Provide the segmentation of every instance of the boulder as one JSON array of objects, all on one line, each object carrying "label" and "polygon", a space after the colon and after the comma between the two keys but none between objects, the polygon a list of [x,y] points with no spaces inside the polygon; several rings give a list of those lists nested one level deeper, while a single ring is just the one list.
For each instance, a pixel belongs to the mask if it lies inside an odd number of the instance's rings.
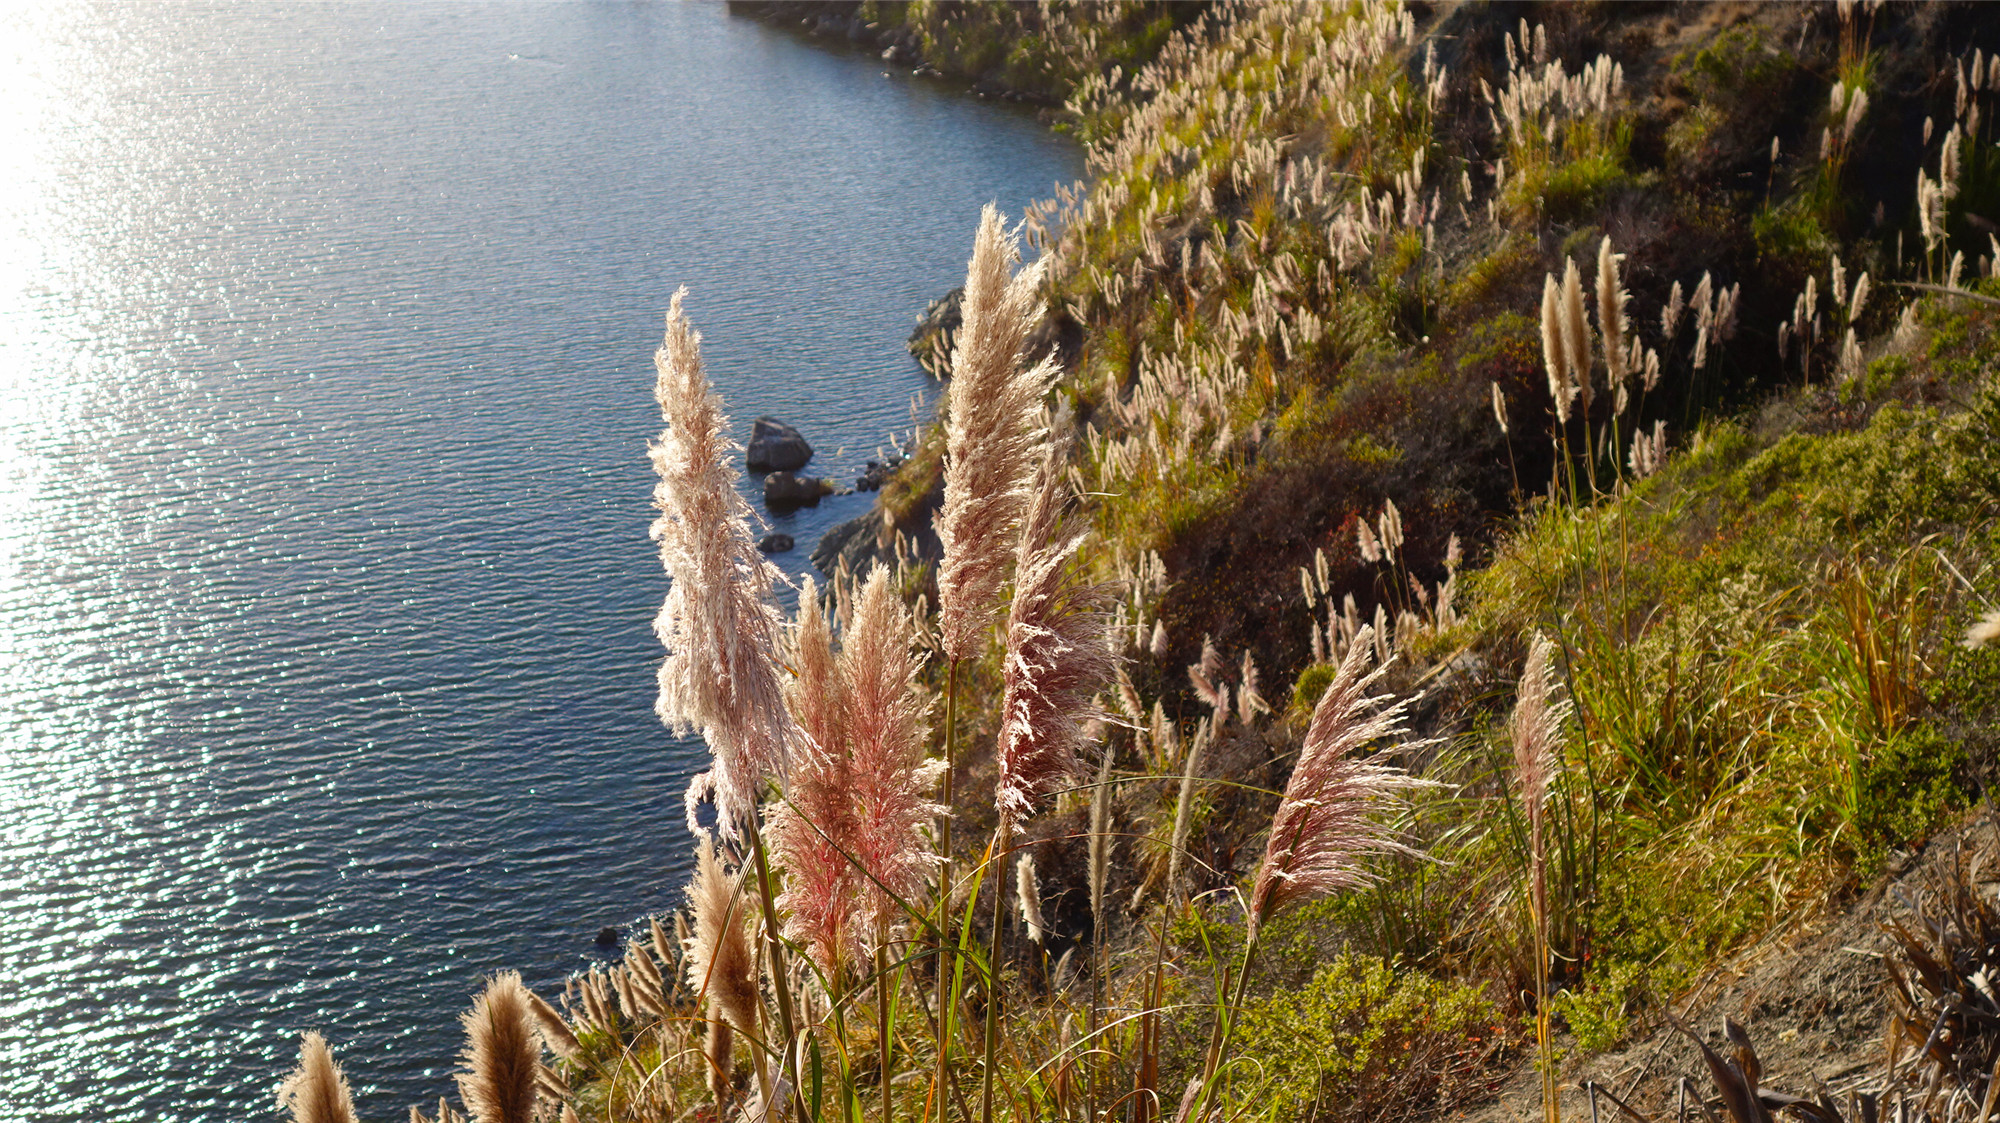
[{"label": "boulder", "polygon": [[758,544],[758,548],[761,552],[769,554],[787,552],[793,549],[795,545],[795,541],[792,536],[780,533],[772,533],[764,536]]},{"label": "boulder", "polygon": [[822,497],[833,493],[834,489],[827,481],[816,477],[799,476],[790,471],[772,471],[764,479],[764,498],[767,506],[778,510],[817,504]]},{"label": "boulder", "polygon": [[855,485],[856,491],[878,491],[895,473],[903,461],[900,456],[892,455],[888,463],[872,460],[867,462],[864,472],[857,480]]},{"label": "boulder", "polygon": [[796,429],[769,416],[755,419],[751,439],[746,450],[747,468],[752,471],[794,471],[805,466],[813,456],[813,449]]}]

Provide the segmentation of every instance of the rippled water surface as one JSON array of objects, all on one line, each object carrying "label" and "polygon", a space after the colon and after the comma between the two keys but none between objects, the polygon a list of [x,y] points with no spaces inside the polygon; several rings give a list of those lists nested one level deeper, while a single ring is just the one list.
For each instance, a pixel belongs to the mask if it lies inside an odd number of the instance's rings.
[{"label": "rippled water surface", "polygon": [[[0,1119],[265,1118],[301,1028],[323,1028],[347,1063],[366,1117],[389,1119],[447,1088],[458,1014],[484,971],[517,966],[545,990],[586,959],[596,930],[675,903],[688,854],[678,795],[702,750],[667,736],[651,716],[652,614],[665,585],[647,537],[652,351],[669,292],[681,283],[740,433],[762,412],[796,422],[821,451],[813,470],[851,478],[928,384],[899,346],[916,310],[961,276],[979,204],[996,198],[1010,213],[1081,171],[1076,152],[1029,118],[696,5],[54,6],[0,12],[0,1112]],[[854,496],[773,523],[801,541],[784,566],[797,574],[817,533],[866,504]]]}]

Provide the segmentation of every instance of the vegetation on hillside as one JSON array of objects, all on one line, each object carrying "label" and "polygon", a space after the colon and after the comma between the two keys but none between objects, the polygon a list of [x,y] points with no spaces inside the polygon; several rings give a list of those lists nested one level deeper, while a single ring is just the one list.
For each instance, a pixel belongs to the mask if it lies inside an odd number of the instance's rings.
[{"label": "vegetation on hillside", "polygon": [[[1969,6],[1220,6],[1169,32],[1147,6],[865,5],[867,18],[931,29],[925,48],[977,74],[1021,64],[1069,90],[1065,119],[1089,148],[1090,180],[1031,210],[1020,230],[1043,256],[1016,274],[997,226],[981,227],[943,416],[881,496],[882,543],[895,564],[832,575],[830,619],[813,594],[777,646],[751,549],[686,529],[733,525],[715,455],[672,435],[720,431],[686,344],[662,353],[662,515],[675,582],[662,713],[709,735],[725,851],[705,859],[690,911],[572,984],[564,1011],[531,1002],[527,1102],[589,1119],[827,1118],[1156,1120],[1412,1118],[1475,1104],[1516,1065],[1536,1065],[1548,1119],[1587,1113],[1563,1061],[1662,1028],[1711,965],[1803,916],[1838,907],[1978,804],[2000,770],[2000,459],[2000,166],[1991,119],[2000,104],[2000,22]],[[1996,1097],[1991,903],[1960,866],[1901,941],[1889,1059],[1802,1105],[1759,1088],[1760,1059],[1742,1029],[1708,1059],[1708,1118],[1872,1119],[1891,1098],[1920,1118],[1984,1120]],[[1055,65],[1054,19],[1105,24],[1088,51]],[[311,1040],[293,1090],[337,1087]],[[466,1103],[498,1065],[496,1046],[470,1051]],[[475,1013],[511,1008],[503,978]]]}]

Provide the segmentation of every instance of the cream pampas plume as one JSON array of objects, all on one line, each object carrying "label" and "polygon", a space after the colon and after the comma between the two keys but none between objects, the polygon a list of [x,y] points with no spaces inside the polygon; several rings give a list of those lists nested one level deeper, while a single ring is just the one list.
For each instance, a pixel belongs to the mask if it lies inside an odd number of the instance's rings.
[{"label": "cream pampas plume", "polygon": [[720,1099],[730,1088],[732,1031],[754,1033],[759,1005],[755,962],[749,932],[749,902],[741,891],[741,876],[727,873],[710,838],[704,836],[698,848],[696,874],[686,891],[696,928],[683,957],[689,988],[704,1000],[708,1027],[706,1051],[710,1089]]},{"label": "cream pampas plume", "polygon": [[881,937],[903,914],[896,897],[913,902],[940,861],[926,829],[943,809],[931,799],[945,766],[942,761],[926,759],[928,704],[911,686],[920,671],[916,622],[894,589],[889,569],[877,565],[863,585],[841,652],[841,669],[847,688],[847,728],[852,748],[851,797],[858,805],[852,851],[869,875],[862,882],[859,905],[875,938]]},{"label": "cream pampas plume", "polygon": [[1569,713],[1569,704],[1553,698],[1552,642],[1538,633],[1532,640],[1510,724],[1517,790],[1528,826],[1532,891],[1539,916],[1544,905],[1543,852],[1543,824],[1545,807],[1561,731]]},{"label": "cream pampas plume", "polygon": [[2000,610],[1993,610],[1986,613],[1969,627],[1962,642],[1962,646],[1969,649],[1977,649],[1985,647],[2000,637]]},{"label": "cream pampas plume", "polygon": [[997,749],[999,777],[995,799],[1004,835],[1032,815],[1039,801],[1050,794],[1077,770],[1085,723],[1095,715],[1091,700],[1111,676],[1117,661],[1105,642],[1110,596],[1107,588],[1070,581],[1070,562],[1086,535],[1061,518],[1065,487],[1059,449],[1045,453],[1034,500],[1022,527],[1013,603],[1008,621],[1001,725]]},{"label": "cream pampas plume", "polygon": [[1600,334],[1606,359],[1609,385],[1616,391],[1622,391],[1625,377],[1625,336],[1627,325],[1624,309],[1629,296],[1622,290],[1618,269],[1619,255],[1613,253],[1611,238],[1607,236],[1601,241],[1597,264],[1596,291]]},{"label": "cream pampas plume", "polygon": [[1029,941],[1038,944],[1043,942],[1044,926],[1040,903],[1041,895],[1040,884],[1032,854],[1023,852],[1016,864],[1016,890],[1017,904]]},{"label": "cream pampas plume", "polygon": [[855,838],[857,812],[847,731],[847,687],[833,651],[831,631],[814,584],[808,577],[801,592],[799,614],[789,651],[796,677],[787,685],[787,694],[804,738],[793,759],[786,799],[767,808],[766,838],[785,874],[784,888],[777,897],[778,910],[785,915],[784,934],[803,945],[828,976],[835,976],[859,941],[853,925],[856,900],[864,882],[850,858]]},{"label": "cream pampas plume", "polygon": [[462,1054],[465,1070],[456,1077],[462,1099],[475,1123],[532,1123],[537,1105],[537,1073],[540,1066],[540,1048],[527,991],[515,971],[496,975],[461,1020],[467,1034],[467,1045]]},{"label": "cream pampas plume", "polygon": [[581,1052],[581,1046],[569,1024],[553,1006],[530,990],[528,996],[530,1011],[540,1030],[543,1040],[551,1051],[564,1058],[573,1058]]},{"label": "cream pampas plume", "polygon": [[998,593],[1022,515],[1029,502],[1035,454],[1044,439],[1037,413],[1055,369],[1048,363],[1024,367],[1026,339],[1042,315],[1038,290],[1044,268],[1042,261],[1013,274],[1018,255],[1017,239],[1007,233],[995,207],[988,205],[983,211],[962,301],[963,322],[952,364],[953,376],[946,398],[946,451],[943,504],[936,525],[944,556],[938,573],[940,634],[944,651],[954,662],[974,656],[997,611]]},{"label": "cream pampas plume", "polygon": [[294,1123],[355,1123],[355,1116],[348,1087],[341,1069],[333,1060],[324,1038],[316,1030],[303,1034],[298,1067],[282,1082],[277,1095],[279,1106],[290,1110]]},{"label": "cream pampas plume", "polygon": [[723,835],[736,839],[739,822],[754,812],[757,782],[766,774],[784,775],[795,733],[785,709],[774,659],[779,620],[769,596],[775,571],[759,552],[749,526],[750,510],[735,489],[737,473],[727,460],[734,449],[719,402],[701,368],[700,341],[682,310],[685,288],[672,297],[663,345],[656,354],[657,397],[667,427],[649,451],[659,479],[653,497],[660,514],[651,527],[672,584],[653,626],[668,653],[658,672],[657,714],[678,733],[700,731],[713,753],[713,768],[692,780],[687,794],[690,830],[697,830],[693,809],[703,797],[714,797]]},{"label": "cream pampas plume", "polygon": [[1249,906],[1249,937],[1254,940],[1261,925],[1290,903],[1372,883],[1375,879],[1361,863],[1373,853],[1415,854],[1378,818],[1381,811],[1400,802],[1400,793],[1425,784],[1401,770],[1359,755],[1376,742],[1407,737],[1406,717],[1410,699],[1394,700],[1370,692],[1386,668],[1365,671],[1373,645],[1372,629],[1363,627],[1315,709],[1300,755],[1272,823],[1267,849],[1256,878]]},{"label": "cream pampas plume", "polygon": [[1541,337],[1550,392],[1559,425],[1566,425],[1570,415],[1570,402],[1573,395],[1566,352],[1563,308],[1561,287],[1552,275],[1545,275],[1540,321]]},{"label": "cream pampas plume", "polygon": [[1580,272],[1573,258],[1568,260],[1562,289],[1563,331],[1564,350],[1570,384],[1579,395],[1581,411],[1588,417],[1593,399],[1590,335],[1584,294]]}]

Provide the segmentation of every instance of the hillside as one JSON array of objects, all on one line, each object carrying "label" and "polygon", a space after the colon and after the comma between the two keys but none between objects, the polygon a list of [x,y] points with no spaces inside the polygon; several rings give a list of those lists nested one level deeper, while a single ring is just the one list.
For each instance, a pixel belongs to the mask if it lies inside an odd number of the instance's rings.
[{"label": "hillside", "polygon": [[[1018,229],[1046,263],[1007,297],[1035,305],[1003,347],[987,317],[1007,274],[996,228],[983,231],[963,328],[912,344],[953,382],[950,408],[826,558],[835,624],[807,605],[781,660],[788,704],[819,745],[853,740],[811,683],[851,681],[884,586],[933,621],[908,621],[916,693],[943,786],[943,883],[908,882],[901,938],[877,933],[858,964],[817,938],[804,848],[827,847],[885,885],[837,842],[851,809],[795,770],[769,790],[797,864],[768,871],[760,842],[734,859],[741,894],[772,902],[801,971],[744,977],[756,1015],[706,1013],[666,922],[623,966],[576,982],[551,1083],[580,1118],[757,1118],[767,1093],[823,1118],[1220,1119],[1600,1118],[1615,1093],[1632,1116],[1767,1117],[1985,1119],[2000,1088],[1999,918],[1981,878],[1996,838],[1975,815],[2000,771],[2000,569],[2000,287],[1999,14],[1975,4],[1024,5],[754,6],[996,93],[1022,91],[1088,146],[1090,179],[1031,211]],[[945,484],[986,386],[994,352],[1057,363],[1021,409],[1043,405],[1053,468],[1003,478],[993,494],[1034,493],[983,628],[962,624],[964,535]],[[1066,667],[1096,622],[1117,665],[1064,683],[1061,706],[1023,686],[1041,659]],[[801,1044],[718,1064],[703,1017]],[[1047,740],[1078,756],[1027,782],[1019,760]],[[697,965],[718,954],[696,916]],[[1317,831],[1324,867],[1295,865]],[[836,751],[801,769],[861,767]],[[979,985],[997,941],[1000,983]]]}]

